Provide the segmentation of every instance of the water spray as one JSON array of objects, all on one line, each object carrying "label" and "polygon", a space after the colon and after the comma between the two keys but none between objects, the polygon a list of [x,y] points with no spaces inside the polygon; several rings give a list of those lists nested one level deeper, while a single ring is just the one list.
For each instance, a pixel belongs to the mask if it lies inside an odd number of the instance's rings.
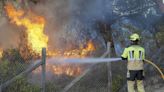
[{"label": "water spray", "polygon": [[52,64],[61,63],[71,63],[82,64],[85,63],[83,64],[88,63],[97,63],[110,62],[114,62],[119,61],[122,59],[120,58],[50,58],[52,59],[48,59],[47,62]]},{"label": "water spray", "polygon": [[[83,64],[90,63],[99,63],[112,62],[116,62],[122,60],[121,58],[51,58],[47,60],[47,63],[54,64],[69,63]],[[145,59],[144,61],[150,64],[157,69],[159,73],[160,73],[163,80],[164,80],[164,75],[162,71],[157,65],[150,61]]]}]

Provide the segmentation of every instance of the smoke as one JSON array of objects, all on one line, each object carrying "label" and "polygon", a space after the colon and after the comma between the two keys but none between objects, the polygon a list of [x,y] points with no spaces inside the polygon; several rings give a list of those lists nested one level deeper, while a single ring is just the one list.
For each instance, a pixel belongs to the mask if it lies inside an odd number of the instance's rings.
[{"label": "smoke", "polygon": [[[108,22],[113,19],[112,18],[111,13],[112,15],[112,1],[114,0],[87,0],[89,1],[83,0],[40,0],[35,4],[31,2],[29,2],[29,8],[37,14],[43,16],[47,19],[46,20],[45,34],[47,34],[49,38],[49,49],[60,48],[58,49],[77,47],[81,44],[86,44],[88,40],[92,40],[96,45],[98,43],[97,47],[100,48],[104,48],[105,46],[105,42],[99,31],[97,27],[97,22]],[[4,19],[0,19],[2,20],[0,26],[1,26],[0,33],[0,45],[4,48],[17,47],[19,43],[19,27],[15,27],[10,23],[7,22],[10,20]]]},{"label": "smoke", "polygon": [[105,43],[104,40],[101,35],[99,30],[97,28],[97,22],[108,22],[113,18],[110,16],[112,12],[112,1],[114,0],[87,0],[89,1],[81,0],[47,0],[45,1],[41,1],[35,5],[34,5],[32,9],[42,15],[45,16],[47,21],[45,30],[47,35],[49,35],[49,43],[51,47],[49,48],[67,48],[77,46],[80,44],[85,44],[88,40],[92,40],[94,43],[98,43],[101,44],[97,47],[105,47]]},{"label": "smoke", "polygon": [[20,39],[19,36],[19,30],[21,29],[19,29],[13,25],[10,24],[8,20],[4,17],[1,17],[0,20],[1,21],[0,24],[0,47],[4,49],[13,48],[19,47],[18,46],[20,40],[18,39]]},{"label": "smoke", "polygon": [[109,19],[111,18],[112,20],[112,15],[111,17],[112,11],[112,6],[113,0],[90,0],[86,1],[82,0],[70,0],[70,9],[74,16],[76,16],[80,18],[84,21],[91,22],[99,21],[103,21],[105,22],[110,21]]}]

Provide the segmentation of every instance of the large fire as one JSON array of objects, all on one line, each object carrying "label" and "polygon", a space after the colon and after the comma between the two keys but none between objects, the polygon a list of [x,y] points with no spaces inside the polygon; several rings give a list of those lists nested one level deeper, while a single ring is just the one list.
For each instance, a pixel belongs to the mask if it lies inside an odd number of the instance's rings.
[{"label": "large fire", "polygon": [[29,11],[28,12],[24,12],[24,11],[20,9],[21,10],[16,10],[12,4],[11,3],[7,3],[6,7],[5,5],[6,12],[8,16],[11,20],[11,22],[16,24],[16,25],[25,27],[27,31],[26,31],[28,35],[28,46],[32,48],[32,50],[33,50],[37,53],[41,53],[41,49],[44,47],[47,48],[48,41],[48,37],[45,35],[43,31],[44,31],[45,21],[44,17],[40,16],[37,15]]},{"label": "large fire", "polygon": [[[95,48],[92,42],[90,41],[88,42],[86,47],[82,47],[81,49],[76,49],[68,51],[65,51],[63,54],[61,51],[57,51],[51,52],[53,51],[49,52],[51,51],[48,52],[48,56],[52,56],[61,57],[61,56],[66,57],[71,57],[82,58],[88,56],[88,54],[89,54],[94,51],[95,51]],[[84,70],[79,66],[81,65],[72,65],[68,64],[54,65],[47,64],[47,70],[52,72],[57,75],[65,74],[71,76],[77,76]],[[36,73],[40,73],[41,69],[40,67],[38,70],[34,71]]]},{"label": "large fire", "polygon": [[[48,36],[44,34],[44,29],[46,21],[44,17],[40,16],[37,15],[30,11],[25,12],[23,9],[15,9],[15,8],[11,3],[7,3],[5,7],[5,8],[7,15],[11,21],[11,23],[13,23],[17,25],[18,26],[22,26],[26,28],[26,30],[28,42],[27,44],[29,48],[32,48],[33,52],[37,53],[41,55],[41,50],[43,47],[47,48],[48,46]],[[62,52],[63,51],[57,50],[55,50],[51,51],[47,50],[47,56],[56,56],[61,57],[59,56],[68,57],[86,57],[87,55],[95,50],[95,48],[92,42],[93,41],[88,41],[88,43],[84,47],[83,45],[80,47],[76,49]],[[82,69],[77,65],[78,66],[72,65],[64,64],[62,65],[47,65],[47,70],[49,70],[56,74],[57,75],[65,74],[67,75],[74,76],[79,75],[82,71]],[[36,73],[40,71],[40,69],[39,69],[35,71]]]}]

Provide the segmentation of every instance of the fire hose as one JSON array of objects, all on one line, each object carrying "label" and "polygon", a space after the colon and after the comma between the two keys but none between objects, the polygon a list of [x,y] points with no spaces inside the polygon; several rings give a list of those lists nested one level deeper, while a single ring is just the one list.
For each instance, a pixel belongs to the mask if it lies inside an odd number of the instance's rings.
[{"label": "fire hose", "polygon": [[144,61],[150,64],[156,68],[159,72],[160,73],[163,80],[164,80],[164,74],[160,68],[154,63],[150,61],[145,59]]}]

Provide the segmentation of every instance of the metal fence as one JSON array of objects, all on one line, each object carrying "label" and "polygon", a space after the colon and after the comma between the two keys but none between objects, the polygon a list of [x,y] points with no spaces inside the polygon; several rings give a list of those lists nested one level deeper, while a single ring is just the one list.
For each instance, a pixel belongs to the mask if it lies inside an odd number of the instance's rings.
[{"label": "metal fence", "polygon": [[[87,66],[83,72],[78,76],[72,77],[73,76],[63,75],[53,75],[53,77],[51,77],[51,80],[48,80],[49,75],[48,71],[45,70],[49,68],[48,65],[46,68],[46,61],[49,62],[46,58],[46,50],[44,47],[42,50],[42,57],[39,61],[39,59],[32,60],[30,55],[29,54],[29,59],[23,60],[23,59],[19,57],[19,55],[16,50],[12,50],[6,51],[10,53],[5,53],[4,57],[0,61],[0,92],[126,92],[126,78],[122,76],[126,76],[126,67],[123,62],[111,63],[100,63],[87,65]],[[148,69],[152,71],[146,73],[148,79],[145,80],[146,84],[146,90],[148,90],[148,85],[152,84],[157,82],[160,83],[160,79],[158,75],[159,75],[153,67]],[[110,57],[110,43],[108,43],[107,50],[101,57],[102,58],[106,57]],[[39,69],[39,73],[35,77],[35,73],[38,72],[36,69]],[[149,77],[152,76],[152,72],[154,76],[155,75],[157,76],[155,77]],[[158,86],[160,87],[164,84],[162,83]]]},{"label": "metal fence", "polygon": [[[20,62],[12,64],[6,67],[11,68],[11,69],[5,70],[4,71],[6,72],[2,72],[2,70],[0,70],[0,80],[1,78],[0,92],[94,92],[112,92],[114,88],[112,86],[113,83],[115,83],[115,81],[112,81],[112,72],[111,63],[106,63],[90,64],[80,75],[75,77],[65,76],[54,76],[52,79],[54,80],[46,80],[46,76],[48,77],[49,75],[47,74],[46,67],[46,50],[44,47],[42,50],[42,60],[28,61],[30,62],[25,64],[21,62]],[[100,57],[102,58],[106,57],[110,57],[110,43],[108,43],[107,46],[107,51]],[[39,76],[33,76],[33,72],[38,68],[42,69],[41,70],[41,72]],[[30,80],[31,76],[36,77],[32,79],[34,80]],[[15,65],[18,69],[12,69]],[[7,61],[2,61],[5,62]],[[122,80],[117,80],[120,81]],[[0,67],[1,69],[1,65]],[[16,74],[15,72],[16,70]]]},{"label": "metal fence", "polygon": [[[83,72],[83,74],[82,74],[73,80],[66,86],[60,91],[63,92],[94,92],[92,91],[97,92],[111,92],[111,79],[110,81],[111,75],[111,71],[110,67],[111,67],[110,63],[106,64],[107,63],[104,63],[100,64],[94,64]],[[110,52],[110,43],[108,43],[107,46],[107,51],[99,58],[103,58],[108,56]],[[108,79],[109,75],[110,77],[108,81]],[[100,78],[97,77],[101,76],[100,77]],[[98,71],[100,72],[97,72]]]},{"label": "metal fence", "polygon": [[[43,48],[42,51],[42,60],[35,60],[35,63],[31,63],[34,61],[30,61],[26,62],[28,61],[22,62],[19,56],[17,59],[19,59],[15,61],[3,60],[2,59],[1,64],[0,69],[1,67],[0,74],[0,81],[1,79],[0,84],[1,82],[0,88],[0,92],[24,92],[28,91],[32,92],[36,92],[36,90],[41,90],[41,92],[45,92],[45,71],[46,73],[45,69],[46,53],[46,48]],[[37,87],[36,85],[36,88],[31,84],[28,82],[27,77],[27,76],[37,68],[39,67],[40,65],[42,69],[41,86],[42,87]],[[11,53],[11,51],[8,52]],[[13,51],[14,53],[16,52],[14,51]]]}]

